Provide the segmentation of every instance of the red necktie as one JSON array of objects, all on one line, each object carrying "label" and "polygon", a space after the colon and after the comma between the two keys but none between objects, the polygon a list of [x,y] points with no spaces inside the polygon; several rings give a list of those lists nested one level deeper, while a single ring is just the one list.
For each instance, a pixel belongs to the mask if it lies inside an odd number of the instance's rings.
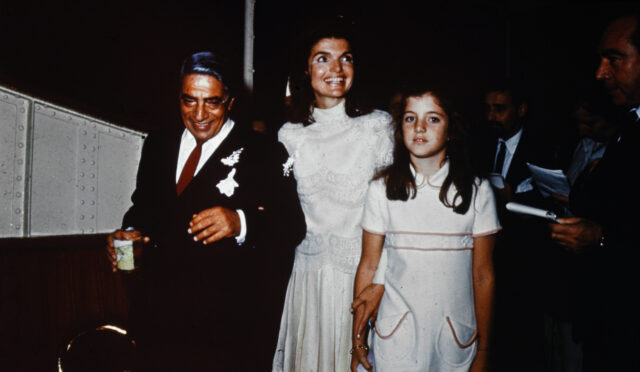
[{"label": "red necktie", "polygon": [[202,142],[197,142],[195,147],[192,152],[189,156],[184,166],[176,186],[177,195],[180,195],[193,178],[194,174],[200,158],[201,154],[202,146]]}]

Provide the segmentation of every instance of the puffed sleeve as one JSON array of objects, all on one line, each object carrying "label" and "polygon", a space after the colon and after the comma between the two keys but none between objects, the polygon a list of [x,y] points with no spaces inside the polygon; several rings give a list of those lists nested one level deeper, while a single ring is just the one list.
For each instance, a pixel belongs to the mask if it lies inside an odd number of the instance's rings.
[{"label": "puffed sleeve", "polygon": [[391,121],[391,117],[388,113],[381,111],[376,111],[375,114],[376,114],[374,128],[376,139],[375,143],[376,163],[376,169],[380,169],[383,168],[391,163],[393,159],[393,127]]},{"label": "puffed sleeve", "polygon": [[498,218],[495,199],[493,191],[490,186],[488,181],[483,179],[483,180],[477,182],[478,185],[474,202],[475,214],[472,232],[474,237],[489,235],[495,233],[501,229],[500,223]]},{"label": "puffed sleeve", "polygon": [[388,229],[389,217],[389,212],[387,204],[388,200],[386,197],[385,186],[383,179],[379,179],[371,182],[367,191],[361,224],[361,227],[366,231],[375,234],[384,235]]},{"label": "puffed sleeve", "polygon": [[290,156],[294,157],[300,144],[303,139],[303,131],[304,127],[300,124],[296,124],[287,122],[282,126],[278,132],[278,141],[283,144],[286,150]]},{"label": "puffed sleeve", "polygon": [[[379,179],[370,183],[367,193],[361,226],[365,231],[376,234],[384,235],[388,229],[389,217],[387,202],[385,185],[383,179]],[[385,284],[385,275],[387,264],[387,254],[386,249],[383,249],[377,269],[372,282],[375,284]]]}]

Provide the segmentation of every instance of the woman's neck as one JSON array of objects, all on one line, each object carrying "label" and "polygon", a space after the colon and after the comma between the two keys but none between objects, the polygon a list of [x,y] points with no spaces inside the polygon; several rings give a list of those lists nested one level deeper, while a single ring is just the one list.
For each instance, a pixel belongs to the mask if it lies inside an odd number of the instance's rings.
[{"label": "woman's neck", "polygon": [[338,98],[328,97],[322,97],[320,98],[316,97],[316,106],[320,109],[329,109],[334,107],[344,101],[346,99],[343,97]]}]

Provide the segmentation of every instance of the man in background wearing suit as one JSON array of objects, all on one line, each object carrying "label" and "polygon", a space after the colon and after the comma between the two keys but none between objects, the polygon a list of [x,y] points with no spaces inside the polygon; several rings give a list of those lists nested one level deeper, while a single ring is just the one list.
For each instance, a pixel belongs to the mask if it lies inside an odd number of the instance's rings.
[{"label": "man in background wearing suit", "polygon": [[212,52],[201,52],[192,55],[184,61],[181,71],[180,107],[182,124],[161,133],[152,133],[145,142],[139,167],[136,189],[132,197],[133,205],[123,218],[123,230],[115,231],[108,239],[109,250],[113,253],[113,239],[134,240],[145,245],[130,312],[130,330],[136,341],[141,370],[261,370],[265,368],[275,345],[278,309],[269,309],[283,302],[284,284],[276,279],[290,271],[294,248],[304,238],[305,224],[297,196],[295,178],[287,172],[288,156],[283,146],[255,133],[244,123],[236,123],[229,116],[234,100],[234,94],[226,68]]},{"label": "man in background wearing suit", "polygon": [[516,194],[524,194],[534,189],[530,181],[531,174],[526,164],[527,162],[542,166],[552,165],[553,160],[550,148],[544,146],[544,142],[534,137],[531,129],[525,126],[525,120],[528,113],[529,105],[521,92],[522,88],[509,81],[497,83],[487,91],[485,96],[486,122],[496,137],[490,150],[489,169],[492,173],[500,174],[504,180],[504,188],[497,190],[503,202],[511,201],[515,197],[524,202],[522,195],[516,196]]},{"label": "man in background wearing suit", "polygon": [[529,106],[522,92],[523,88],[508,80],[495,82],[485,93],[485,116],[487,128],[495,137],[486,142],[486,171],[502,177],[503,185],[493,183],[500,217],[503,229],[498,236],[494,253],[496,283],[494,344],[492,348],[492,363],[497,371],[536,371],[544,367],[544,310],[540,304],[543,257],[543,246],[548,243],[545,232],[546,225],[541,220],[517,215],[506,210],[505,204],[511,201],[538,206],[543,203],[542,196],[534,187],[527,162],[552,169],[554,161],[550,147],[544,145],[544,141],[535,137],[526,122]]},{"label": "man in background wearing suit", "polygon": [[637,298],[640,291],[640,281],[637,273],[640,260],[640,249],[638,241],[638,214],[640,210],[640,195],[637,175],[640,158],[640,124],[638,112],[640,107],[640,19],[636,13],[615,18],[604,31],[599,46],[600,64],[596,72],[596,79],[602,82],[612,102],[619,107],[620,117],[617,123],[617,133],[609,143],[602,158],[581,185],[580,189],[572,189],[570,197],[571,210],[578,217],[560,219],[561,224],[550,224],[552,239],[573,253],[584,271],[578,279],[583,299],[576,305],[577,319],[577,335],[583,341],[584,371],[640,371],[640,359],[637,355],[640,345],[640,324],[637,320],[638,309]]}]

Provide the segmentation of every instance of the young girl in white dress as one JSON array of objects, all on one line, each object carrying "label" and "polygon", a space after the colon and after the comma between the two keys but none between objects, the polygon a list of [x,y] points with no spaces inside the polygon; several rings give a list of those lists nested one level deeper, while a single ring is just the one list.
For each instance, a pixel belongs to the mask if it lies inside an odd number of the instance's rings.
[{"label": "young girl in white dress", "polygon": [[375,172],[390,163],[393,148],[391,118],[386,112],[368,109],[356,101],[354,95],[354,57],[351,38],[342,28],[324,22],[321,29],[308,36],[308,46],[302,48],[301,65],[291,77],[291,103],[288,122],[279,130],[278,137],[287,149],[291,157],[284,170],[296,178],[298,192],[307,228],[306,237],[296,249],[294,266],[287,289],[277,345],[273,362],[273,371],[348,372],[350,359],[352,317],[350,311],[356,269],[360,259],[362,236],[360,224],[367,187]]},{"label": "young girl in white dress", "polygon": [[[384,289],[371,339],[374,367],[378,371],[477,371],[487,371],[487,350],[489,346],[494,278],[492,260],[495,233],[500,229],[492,191],[488,181],[475,177],[467,151],[468,146],[461,120],[444,93],[436,89],[427,89],[423,86],[406,90],[403,99],[404,108],[396,119],[394,162],[377,175],[368,190],[362,222],[363,236],[362,256],[357,272],[354,293],[359,294],[371,286],[383,249],[386,255],[386,270],[384,274]],[[369,317],[364,305],[354,301],[355,315],[353,333],[352,372],[361,364],[370,371],[372,367],[367,359],[366,330],[364,325]]]}]

